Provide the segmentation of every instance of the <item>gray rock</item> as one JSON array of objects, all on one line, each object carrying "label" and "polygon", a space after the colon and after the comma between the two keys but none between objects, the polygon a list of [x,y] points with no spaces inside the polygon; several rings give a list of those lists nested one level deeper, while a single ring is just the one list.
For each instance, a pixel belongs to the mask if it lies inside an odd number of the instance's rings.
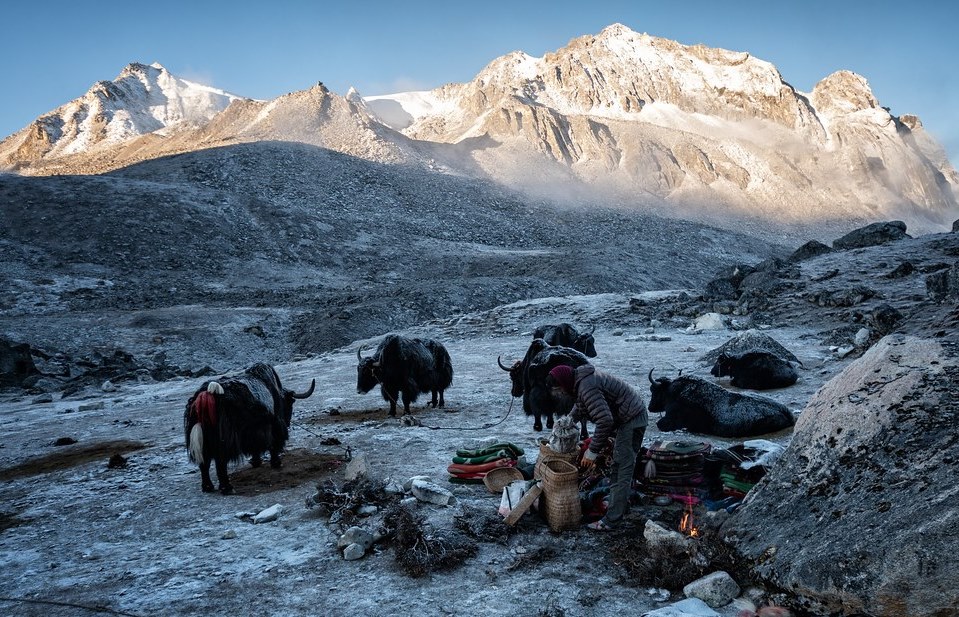
[{"label": "gray rock", "polygon": [[104,392],[110,393],[117,391],[117,386],[108,380],[103,382],[100,389]]},{"label": "gray rock", "polygon": [[722,345],[704,354],[699,360],[711,364],[715,363],[721,353],[740,354],[744,352],[757,350],[770,352],[786,361],[799,363],[798,358],[781,344],[770,336],[755,329],[751,329],[734,336]]},{"label": "gray rock", "polygon": [[839,250],[846,250],[879,245],[911,237],[906,234],[906,224],[900,220],[874,223],[852,231],[831,243],[833,248]]},{"label": "gray rock", "polygon": [[344,468],[344,479],[347,481],[352,481],[362,477],[366,477],[369,473],[369,469],[366,457],[362,454],[354,454],[352,458]]},{"label": "gray rock", "polygon": [[928,275],[925,280],[927,292],[930,297],[938,302],[948,298],[953,299],[959,298],[959,264],[953,264],[953,266]]},{"label": "gray rock", "polygon": [[811,240],[801,246],[788,257],[787,261],[795,263],[828,253],[833,251],[830,247],[816,240]]},{"label": "gray rock", "polygon": [[423,502],[446,506],[455,503],[455,498],[451,492],[435,484],[435,483],[422,480],[413,480],[411,487],[411,492],[416,499]]},{"label": "gray rock", "polygon": [[357,560],[363,557],[366,551],[360,544],[350,544],[343,549],[343,554],[344,560],[349,561]]},{"label": "gray rock", "polygon": [[275,504],[267,508],[256,514],[253,518],[253,523],[256,524],[271,522],[277,520],[282,512],[283,508],[282,504]]},{"label": "gray rock", "polygon": [[959,458],[959,397],[954,396],[959,376],[959,359],[939,342],[891,334],[882,339],[816,393],[798,419],[791,444],[777,464],[721,529],[722,536],[747,558],[757,563],[755,573],[776,587],[789,590],[805,600],[813,614],[867,613],[880,617],[902,616],[927,617],[944,614],[959,604],[959,553],[956,549],[955,530],[959,524],[959,493],[955,489],[955,465]]},{"label": "gray rock", "polygon": [[645,613],[641,617],[721,617],[721,615],[700,599],[696,598],[689,598],[679,602]]},{"label": "gray rock", "polygon": [[374,542],[374,537],[369,531],[357,526],[352,526],[339,538],[337,545],[340,549],[353,545],[360,545],[364,551],[370,548]]},{"label": "gray rock", "polygon": [[862,348],[867,346],[869,342],[871,335],[871,331],[867,328],[860,328],[856,333],[854,339],[854,343],[857,348]]},{"label": "gray rock", "polygon": [[740,593],[740,587],[726,571],[717,571],[690,583],[683,588],[683,593],[689,598],[698,598],[713,608],[723,607],[733,601]]}]

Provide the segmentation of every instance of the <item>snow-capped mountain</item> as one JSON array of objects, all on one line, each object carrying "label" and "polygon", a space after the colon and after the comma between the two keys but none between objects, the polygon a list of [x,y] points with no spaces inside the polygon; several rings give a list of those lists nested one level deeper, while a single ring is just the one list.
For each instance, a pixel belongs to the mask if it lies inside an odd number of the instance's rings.
[{"label": "snow-capped mountain", "polygon": [[125,67],[114,81],[99,81],[83,96],[41,116],[29,126],[4,141],[4,152],[11,146],[17,146],[15,163],[28,163],[37,159],[50,159],[118,145],[147,134],[161,135],[172,129],[205,124],[240,96],[175,77],[157,62],[151,65],[133,63]]},{"label": "snow-capped mountain", "polygon": [[365,98],[353,89],[342,97],[319,85],[269,101],[244,99],[175,78],[159,66],[130,65],[114,82],[99,82],[86,95],[50,113],[0,143],[0,167],[32,174],[101,172],[162,155],[259,140],[299,141],[376,162],[424,164],[431,168],[487,178],[543,196],[589,202],[605,201],[714,222],[747,218],[798,226],[838,221],[905,220],[913,232],[940,231],[959,216],[959,176],[916,116],[894,116],[877,101],[863,77],[844,70],[824,78],[809,94],[795,91],[773,65],[744,52],[684,45],[614,24],[598,34],[573,39],[567,46],[537,59],[517,51],[494,60],[471,81],[431,90]]},{"label": "snow-capped mountain", "polygon": [[[469,83],[447,85],[432,91],[367,98],[368,107],[381,118],[414,139],[464,144],[479,141],[474,156],[486,172],[501,178],[508,169],[518,170],[511,182],[546,191],[556,176],[554,162],[592,189],[591,194],[603,194],[625,201],[660,198],[689,213],[741,214],[797,223],[848,216],[905,218],[915,227],[930,229],[951,222],[959,212],[956,194],[959,178],[940,147],[923,129],[916,116],[895,117],[879,104],[863,77],[844,70],[824,78],[808,95],[794,90],[771,64],[743,52],[684,45],[613,24],[597,35],[577,38],[560,50],[536,59],[518,51],[494,60]],[[528,178],[539,176],[547,179],[537,187]]]}]

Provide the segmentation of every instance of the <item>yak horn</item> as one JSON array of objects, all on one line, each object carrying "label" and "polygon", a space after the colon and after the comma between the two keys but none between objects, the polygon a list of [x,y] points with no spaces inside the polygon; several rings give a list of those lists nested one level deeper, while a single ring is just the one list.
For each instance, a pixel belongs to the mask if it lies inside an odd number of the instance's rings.
[{"label": "yak horn", "polygon": [[653,384],[655,383],[652,377],[652,376],[654,369],[652,369],[649,371],[648,378],[651,384]]},{"label": "yak horn", "polygon": [[500,368],[505,371],[509,372],[512,370],[511,369],[503,365],[501,361],[501,357],[499,355],[497,358],[497,362]]},{"label": "yak horn", "polygon": [[595,332],[596,326],[595,324],[591,324],[590,327],[590,331],[586,334],[591,335]]},{"label": "yak horn", "polygon": [[315,387],[315,379],[313,379],[309,388],[305,393],[299,393],[291,392],[291,396],[295,399],[303,399],[307,398],[313,394]]},{"label": "yak horn", "polygon": [[362,361],[363,359],[363,357],[361,355],[361,350],[365,347],[362,345],[357,349],[356,353],[358,360]]}]

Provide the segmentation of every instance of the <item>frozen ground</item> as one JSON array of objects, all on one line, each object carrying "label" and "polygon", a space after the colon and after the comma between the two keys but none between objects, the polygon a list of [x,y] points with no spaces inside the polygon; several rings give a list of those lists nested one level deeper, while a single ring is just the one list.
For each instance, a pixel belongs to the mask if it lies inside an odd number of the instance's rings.
[{"label": "frozen ground", "polygon": [[[417,505],[436,528],[451,528],[453,517],[495,513],[499,500],[482,486],[450,486],[445,469],[456,449],[494,441],[513,441],[534,458],[538,435],[509,393],[508,376],[497,367],[496,357],[517,358],[525,351],[533,324],[563,320],[597,322],[597,365],[627,379],[648,394],[648,370],[707,374],[709,368],[697,358],[737,334],[726,329],[689,334],[682,328],[657,328],[670,341],[636,341],[646,326],[632,322],[628,296],[611,294],[519,303],[410,330],[410,334],[428,334],[447,343],[457,371],[444,410],[425,409],[420,400],[414,412],[424,426],[408,426],[386,415],[387,406],[377,393],[355,394],[355,352],[357,344],[277,367],[286,386],[300,389],[316,378],[317,393],[297,405],[284,469],[241,467],[233,470],[238,495],[202,494],[197,469],[188,462],[182,442],[182,408],[200,380],[131,385],[109,394],[92,391],[84,399],[35,404],[28,398],[5,397],[0,405],[5,529],[0,537],[2,611],[20,615],[76,615],[88,612],[70,605],[32,604],[30,600],[70,603],[138,615],[260,614],[387,615],[534,615],[548,609],[567,615],[637,614],[660,605],[645,589],[624,584],[604,544],[608,539],[582,530],[554,534],[536,515],[527,515],[507,544],[481,543],[479,554],[455,570],[416,580],[402,573],[388,548],[353,562],[344,561],[335,546],[340,530],[304,504],[321,480],[341,478],[343,447],[321,445],[334,437],[365,460],[372,476],[401,480],[427,474],[458,496],[456,506]],[[810,395],[844,365],[823,345],[810,344],[808,329],[772,329],[767,332],[804,361],[799,384],[770,394],[798,413]],[[238,517],[278,503],[285,507],[278,521],[255,525]],[[117,452],[128,458],[126,469],[109,469],[108,460]],[[553,549],[552,557],[524,565],[522,557]],[[650,507],[633,515],[669,518],[673,514]],[[73,437],[77,444],[53,447],[58,437]],[[653,415],[646,442],[657,438]]]}]

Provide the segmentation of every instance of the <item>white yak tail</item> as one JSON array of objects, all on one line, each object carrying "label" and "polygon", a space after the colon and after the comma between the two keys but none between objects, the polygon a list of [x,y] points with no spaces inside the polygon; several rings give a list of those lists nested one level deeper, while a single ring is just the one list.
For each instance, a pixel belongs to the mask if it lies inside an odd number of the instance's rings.
[{"label": "white yak tail", "polygon": [[200,423],[195,423],[190,433],[189,445],[188,449],[190,460],[198,464],[204,462],[203,451],[203,430]]}]

